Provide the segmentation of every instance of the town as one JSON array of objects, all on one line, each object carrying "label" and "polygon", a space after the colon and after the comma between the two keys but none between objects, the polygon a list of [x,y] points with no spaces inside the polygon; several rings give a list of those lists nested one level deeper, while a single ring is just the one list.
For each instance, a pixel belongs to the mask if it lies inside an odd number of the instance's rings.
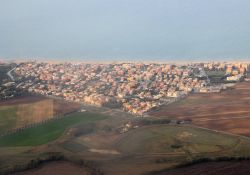
[{"label": "town", "polygon": [[[8,87],[12,89],[14,85],[16,90],[19,94],[20,91],[47,96],[51,96],[61,98],[67,100],[95,106],[103,106],[113,108],[120,108],[135,115],[141,116],[154,109],[162,105],[174,102],[179,99],[183,98],[191,93],[202,93],[219,92],[228,87],[234,82],[246,80],[250,80],[247,73],[250,71],[250,65],[246,63],[197,63],[182,65],[148,63],[150,64],[136,63],[105,64],[63,63],[54,63],[24,62],[16,65],[8,74],[10,80],[2,85],[1,90],[2,97]],[[212,80],[213,76],[219,77],[219,82],[215,83]]]}]

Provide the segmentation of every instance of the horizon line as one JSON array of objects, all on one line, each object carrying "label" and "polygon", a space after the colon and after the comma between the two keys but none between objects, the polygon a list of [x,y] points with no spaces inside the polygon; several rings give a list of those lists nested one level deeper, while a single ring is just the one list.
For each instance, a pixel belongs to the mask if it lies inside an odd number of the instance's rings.
[{"label": "horizon line", "polygon": [[194,59],[188,58],[164,58],[166,59],[160,58],[145,59],[141,58],[120,58],[115,59],[113,58],[101,58],[103,59],[97,58],[69,58],[71,57],[65,58],[55,58],[37,57],[7,58],[0,57],[0,62],[44,62],[65,63],[69,62],[78,63],[197,63],[202,62],[200,63],[213,62],[239,62],[250,63],[250,58],[208,58],[192,58]]}]

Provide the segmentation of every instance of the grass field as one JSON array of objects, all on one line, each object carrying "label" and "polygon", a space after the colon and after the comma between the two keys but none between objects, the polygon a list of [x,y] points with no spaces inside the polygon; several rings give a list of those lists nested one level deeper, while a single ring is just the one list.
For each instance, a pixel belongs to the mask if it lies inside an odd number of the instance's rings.
[{"label": "grass field", "polygon": [[[17,134],[7,136],[0,139],[0,160],[3,171],[14,164],[21,164],[37,157],[40,157],[41,153],[48,152],[59,152],[71,159],[78,159],[89,160],[97,163],[96,167],[100,168],[104,174],[115,175],[121,175],[125,174],[134,175],[144,174],[149,172],[173,167],[186,161],[202,157],[231,156],[246,156],[250,155],[250,140],[245,138],[224,134],[202,129],[187,125],[157,125],[145,126],[133,129],[126,133],[120,134],[113,129],[109,130],[104,129],[106,125],[115,128],[120,126],[119,117],[107,117],[103,114],[89,113],[79,113],[75,115],[57,120],[54,120],[39,126],[25,130]],[[48,144],[43,144],[56,139],[56,141]],[[88,130],[90,126],[93,127],[93,131]],[[34,172],[29,170],[27,173]],[[20,146],[28,146],[26,147],[18,147]],[[81,133],[75,134],[81,131]]]},{"label": "grass field", "polygon": [[250,82],[243,82],[238,84],[231,90],[227,90],[220,93],[195,94],[191,95],[185,99],[169,105],[161,107],[158,111],[151,112],[151,115],[155,117],[170,117],[180,119],[191,119],[193,124],[204,127],[216,130],[219,130],[241,135],[250,136],[250,110],[249,106],[250,102]]},{"label": "grass field", "polygon": [[51,141],[56,139],[63,134],[64,131],[68,128],[73,125],[84,123],[93,122],[99,120],[105,119],[107,117],[106,116],[98,114],[92,113],[78,113],[59,119],[50,121],[44,124],[34,127],[23,130],[23,131],[8,135],[1,137],[0,138],[0,146],[10,147],[15,146],[34,146],[44,144]]},{"label": "grass field", "polygon": [[225,77],[226,72],[224,71],[208,71],[206,72],[209,78],[211,83],[221,83],[226,81],[222,79],[226,78]]},{"label": "grass field", "polygon": [[42,121],[50,119],[57,115],[62,115],[66,113],[78,110],[80,107],[80,105],[73,103],[68,103],[63,101],[47,98],[35,96],[27,96],[23,97],[16,97],[16,98],[0,102],[0,134],[8,130],[22,127],[29,124],[38,123]]},{"label": "grass field", "polygon": [[238,142],[237,138],[226,135],[219,134],[215,132],[211,132],[191,127],[183,126],[153,126],[150,127],[139,129],[129,133],[118,142],[117,147],[121,152],[128,153],[138,153],[142,154],[153,153],[173,153],[177,154],[182,153],[195,154],[199,153],[214,152],[223,150],[231,148],[236,146]]},{"label": "grass field", "polygon": [[[250,139],[244,137],[221,133],[186,124],[174,125],[170,124],[141,126],[140,127],[121,134],[118,129],[129,121],[141,120],[130,117],[119,111],[108,109],[90,107],[86,108],[89,112],[71,114],[70,116],[46,122],[13,134],[0,137],[0,173],[5,170],[12,169],[14,165],[21,165],[25,164],[31,160],[39,158],[45,153],[58,152],[62,154],[69,160],[84,160],[94,162],[96,167],[101,170],[104,174],[115,175],[137,175],[173,167],[191,160],[204,157],[213,158],[224,156],[250,156]],[[238,117],[242,115],[245,116],[248,112],[248,103],[250,92],[249,84],[241,83],[233,90],[223,92],[220,94],[196,94],[169,106],[158,111],[157,116],[166,117],[166,111],[168,118],[186,118],[193,117],[192,122],[198,125],[197,121],[204,122],[202,126],[212,120],[216,121],[217,125],[213,125],[212,129],[214,128],[226,131],[231,131],[237,127],[239,118],[233,118],[232,114]],[[16,98],[11,101],[0,103],[0,108],[4,117],[0,117],[0,122],[5,123],[0,126],[3,129],[11,127],[18,121],[15,117],[30,115],[32,110],[39,109],[31,105],[40,106],[44,102],[40,99],[29,99],[27,104],[27,99],[20,98]],[[72,108],[63,102],[57,102],[57,108],[53,103],[53,114],[67,111]],[[242,123],[238,126],[244,129],[249,129],[249,123],[244,124]],[[219,126],[219,121],[225,121],[229,122],[227,126],[223,125]],[[54,165],[49,168],[52,172]],[[37,116],[43,116],[42,113]],[[238,101],[235,100],[239,97]]]},{"label": "grass field", "polygon": [[119,158],[113,159],[109,162],[105,163],[102,167],[107,174],[116,175],[128,174],[133,175],[144,174],[147,172],[170,168],[188,161],[204,157],[214,158],[222,156],[250,156],[250,140],[243,138],[202,129],[191,126],[165,125],[156,125],[154,126],[147,126],[132,130],[122,135],[113,142],[113,150],[117,150],[121,154]]},{"label": "grass field", "polygon": [[0,133],[2,133],[9,129],[14,127],[16,124],[16,114],[17,108],[15,107],[0,107]]}]

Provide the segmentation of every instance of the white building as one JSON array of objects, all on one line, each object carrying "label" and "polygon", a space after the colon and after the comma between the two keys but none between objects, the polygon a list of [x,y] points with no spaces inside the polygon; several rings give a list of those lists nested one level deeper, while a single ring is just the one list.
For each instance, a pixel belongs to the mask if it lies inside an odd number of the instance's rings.
[{"label": "white building", "polygon": [[236,75],[228,77],[227,76],[227,81],[240,81],[242,79],[242,75],[240,74]]}]

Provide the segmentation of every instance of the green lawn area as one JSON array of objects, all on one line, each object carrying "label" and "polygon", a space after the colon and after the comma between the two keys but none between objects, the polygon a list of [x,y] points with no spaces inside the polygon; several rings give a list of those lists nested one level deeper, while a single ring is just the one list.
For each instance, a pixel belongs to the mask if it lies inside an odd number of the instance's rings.
[{"label": "green lawn area", "polygon": [[20,132],[0,137],[0,146],[34,146],[44,144],[54,140],[61,136],[64,132],[69,127],[77,124],[93,122],[107,118],[108,117],[101,114],[93,113],[75,113],[70,116],[55,120],[50,121],[44,124],[36,126],[36,127],[26,129]]},{"label": "green lawn area", "polygon": [[191,127],[187,126],[180,126],[163,125],[159,126],[140,128],[127,133],[127,135],[118,142],[117,147],[121,152],[130,153],[134,153],[134,152],[143,154],[146,153],[192,153],[208,153],[233,148],[236,146],[239,141],[238,138],[231,136],[218,133],[196,128]]},{"label": "green lawn area", "polygon": [[208,76],[222,77],[227,73],[224,71],[208,71],[206,72]]},{"label": "green lawn area", "polygon": [[226,73],[225,71],[208,71],[206,72],[208,76],[211,81],[211,83],[221,83],[225,81],[223,79]]},{"label": "green lawn area", "polygon": [[13,106],[9,107],[0,107],[0,134],[4,132],[9,129],[13,128],[15,126],[16,122],[16,116],[17,108],[16,106],[12,107]]}]

